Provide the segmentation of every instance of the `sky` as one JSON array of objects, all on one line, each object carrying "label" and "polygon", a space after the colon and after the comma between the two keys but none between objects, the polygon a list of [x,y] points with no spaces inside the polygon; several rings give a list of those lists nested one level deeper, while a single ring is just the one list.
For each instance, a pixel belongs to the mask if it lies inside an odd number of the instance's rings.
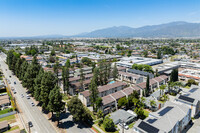
[{"label": "sky", "polygon": [[139,27],[147,25],[153,25],[177,21],[195,22],[200,22],[200,0],[0,0],[0,37],[19,37],[45,35],[54,35],[58,34],[65,35],[73,35],[86,32],[90,32],[99,29],[111,27],[116,26],[120,26]]}]

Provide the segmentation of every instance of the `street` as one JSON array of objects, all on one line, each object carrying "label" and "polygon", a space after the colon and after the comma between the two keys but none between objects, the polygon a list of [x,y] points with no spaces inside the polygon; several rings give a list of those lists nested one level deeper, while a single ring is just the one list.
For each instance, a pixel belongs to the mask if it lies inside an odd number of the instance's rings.
[{"label": "street", "polygon": [[[25,116],[25,123],[28,128],[28,123],[30,120],[33,124],[33,127],[30,128],[31,132],[36,133],[53,133],[57,132],[55,130],[49,122],[43,115],[41,111],[35,106],[32,106],[31,104],[32,100],[26,98],[26,91],[20,83],[17,77],[11,74],[13,73],[9,70],[7,64],[2,60],[5,60],[5,56],[1,55],[0,62],[2,71],[4,74],[5,78],[9,79],[11,82],[10,86],[14,87],[17,93],[15,94],[14,95],[19,106],[22,111],[24,116]],[[24,96],[22,99],[21,94],[25,95]],[[9,76],[11,75],[12,77],[10,78]],[[13,83],[16,82],[16,84]],[[7,72],[6,70],[7,68]]]}]

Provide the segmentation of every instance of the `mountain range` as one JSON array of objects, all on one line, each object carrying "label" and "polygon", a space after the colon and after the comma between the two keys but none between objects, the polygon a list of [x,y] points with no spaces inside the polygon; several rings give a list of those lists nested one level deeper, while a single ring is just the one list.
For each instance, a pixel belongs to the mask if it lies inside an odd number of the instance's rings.
[{"label": "mountain range", "polygon": [[191,23],[180,21],[176,21],[178,22],[173,22],[164,24],[147,26],[136,28],[129,27],[125,26],[113,27],[102,29],[97,30],[87,33],[73,36],[76,37],[117,37],[121,37],[123,38],[128,37],[132,37],[151,38],[165,38],[184,37],[200,37],[200,23]]},{"label": "mountain range", "polygon": [[39,39],[37,38],[44,39],[56,39],[73,38],[77,37],[86,38],[181,38],[185,37],[192,38],[200,38],[200,23],[192,23],[181,21],[175,21],[177,22],[173,22],[164,24],[145,26],[137,28],[134,28],[126,26],[120,26],[116,27],[116,26],[103,29],[101,29],[90,32],[80,34],[71,36],[57,35],[45,35],[41,36],[25,37],[0,37],[0,39],[12,39],[16,38],[34,39]]}]

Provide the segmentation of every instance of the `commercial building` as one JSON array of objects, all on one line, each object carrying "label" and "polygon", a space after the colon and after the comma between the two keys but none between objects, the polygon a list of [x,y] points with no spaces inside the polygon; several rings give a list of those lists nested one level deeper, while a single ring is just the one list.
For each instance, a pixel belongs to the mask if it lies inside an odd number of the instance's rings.
[{"label": "commercial building", "polygon": [[152,66],[155,65],[163,63],[164,62],[160,59],[145,58],[141,57],[136,57],[132,56],[130,57],[124,57],[120,59],[121,60],[115,63],[117,64],[115,65],[124,67],[128,68],[132,68],[132,65],[135,64],[144,64]]},{"label": "commercial building", "polygon": [[154,78],[154,75],[151,73],[138,70],[134,69],[128,69],[127,72],[130,73],[131,73],[145,77],[149,76],[150,79]]},{"label": "commercial building", "polygon": [[188,79],[193,79],[197,81],[198,83],[200,80],[200,74],[199,70],[187,69],[183,69],[185,70],[180,71],[178,75],[179,75],[179,79],[185,81],[190,80]]},{"label": "commercial building", "polygon": [[169,62],[171,63],[167,63],[156,65],[152,67],[154,71],[158,71],[159,74],[163,74],[170,75],[173,69],[178,69],[181,65],[176,62]]}]

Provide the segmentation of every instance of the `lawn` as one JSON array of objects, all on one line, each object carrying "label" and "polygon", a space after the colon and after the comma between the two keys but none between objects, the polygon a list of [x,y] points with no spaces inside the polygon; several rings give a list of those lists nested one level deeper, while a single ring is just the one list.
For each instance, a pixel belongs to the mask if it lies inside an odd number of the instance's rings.
[{"label": "lawn", "polygon": [[0,122],[5,120],[10,121],[14,119],[15,119],[15,115],[11,115],[6,117],[0,118]]},{"label": "lawn", "polygon": [[183,88],[190,89],[190,87],[188,86],[186,86]]},{"label": "lawn", "polygon": [[100,131],[93,126],[91,127],[98,133],[102,133]]},{"label": "lawn", "polygon": [[7,131],[4,133],[7,133],[14,130],[19,129],[19,126],[16,126],[12,127]]},{"label": "lawn", "polygon": [[128,125],[130,127],[128,128],[133,128],[133,127],[135,123],[134,121],[133,123],[132,123]]},{"label": "lawn", "polygon": [[9,109],[5,109],[0,111],[0,115],[5,114],[13,110],[11,109],[13,108],[7,108]]},{"label": "lawn", "polygon": [[148,117],[150,112],[144,109],[144,113],[145,117]]}]

